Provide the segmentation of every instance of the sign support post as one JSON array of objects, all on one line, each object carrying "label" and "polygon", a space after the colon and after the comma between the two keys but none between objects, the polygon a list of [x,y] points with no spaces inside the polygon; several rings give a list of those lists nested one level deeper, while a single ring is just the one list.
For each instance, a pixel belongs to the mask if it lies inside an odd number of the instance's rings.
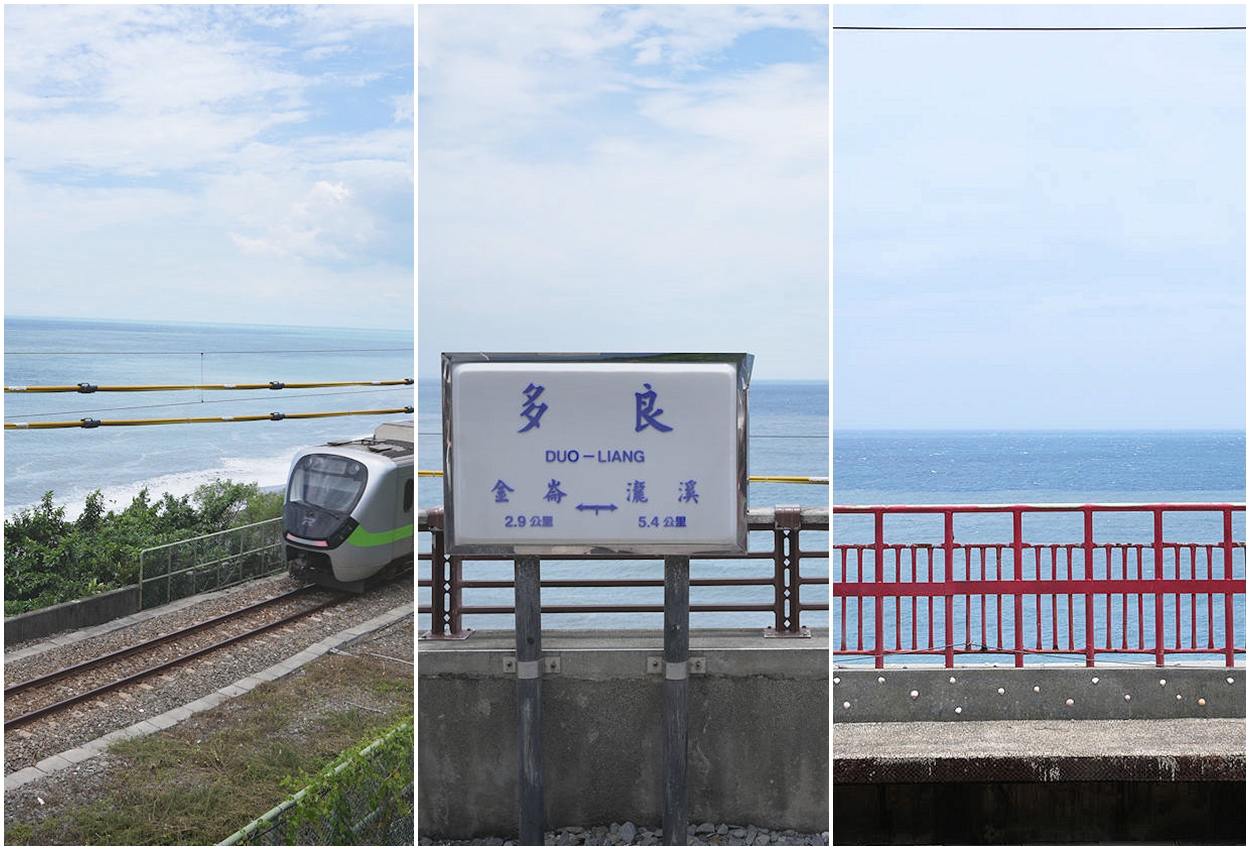
[{"label": "sign support post", "polygon": [[515,558],[515,605],[518,761],[518,814],[519,840],[522,845],[542,846],[544,838],[543,761],[542,757],[540,560],[538,556],[526,555]]},{"label": "sign support post", "polygon": [[663,778],[663,824],[664,844],[671,846],[685,846],[687,842],[688,793],[687,788],[689,648],[689,602],[690,556],[669,556],[665,558],[664,633],[665,676],[662,688],[662,724],[664,771]]}]

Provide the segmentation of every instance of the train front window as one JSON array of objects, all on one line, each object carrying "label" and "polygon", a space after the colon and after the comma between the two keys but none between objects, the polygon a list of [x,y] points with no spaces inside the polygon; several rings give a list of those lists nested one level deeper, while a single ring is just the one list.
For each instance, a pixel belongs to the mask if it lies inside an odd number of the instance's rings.
[{"label": "train front window", "polygon": [[312,454],[299,459],[292,473],[288,493],[289,501],[319,507],[340,514],[349,514],[364,493],[368,469],[362,464],[349,458],[334,455]]}]

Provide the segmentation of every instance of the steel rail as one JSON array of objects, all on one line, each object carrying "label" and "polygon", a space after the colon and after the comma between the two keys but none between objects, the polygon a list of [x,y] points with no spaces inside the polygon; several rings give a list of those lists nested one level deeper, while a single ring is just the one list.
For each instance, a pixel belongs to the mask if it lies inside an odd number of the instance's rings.
[{"label": "steel rail", "polygon": [[45,685],[57,680],[146,650],[280,602],[295,598],[319,586],[314,584],[308,584],[289,592],[254,603],[245,607],[177,630],[125,648],[92,658],[59,670],[5,687],[3,693],[6,699],[36,687]]},{"label": "steel rail", "polygon": [[188,661],[315,613],[349,598],[350,594],[342,593],[335,598],[308,609],[297,612],[256,628],[171,660],[159,664],[113,682],[5,721],[3,729],[7,730],[111,691],[139,681]]}]

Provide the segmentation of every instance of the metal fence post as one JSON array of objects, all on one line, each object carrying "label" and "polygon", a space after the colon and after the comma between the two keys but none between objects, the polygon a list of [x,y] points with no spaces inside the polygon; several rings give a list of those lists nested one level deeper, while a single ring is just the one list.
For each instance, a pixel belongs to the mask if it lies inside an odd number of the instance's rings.
[{"label": "metal fence post", "polygon": [[1155,581],[1154,601],[1155,615],[1155,665],[1162,668],[1165,664],[1164,598],[1162,578],[1164,580],[1164,546],[1163,513],[1162,508],[1154,508],[1153,513],[1154,537],[1153,545],[1154,553],[1154,564],[1152,577]]},{"label": "metal fence post", "polygon": [[1023,566],[1024,554],[1022,509],[1018,507],[1012,509],[1012,543],[1014,578],[1020,589],[1013,595],[1014,665],[1018,669],[1024,667],[1024,635],[1023,600],[1025,594],[1023,590],[1024,571]]},{"label": "metal fence post", "polygon": [[444,517],[443,508],[432,508],[428,514],[428,529],[431,536],[430,562],[431,566],[431,631],[428,636],[439,638],[444,637],[447,631],[447,605],[449,589],[448,560],[445,555],[443,529]]},{"label": "metal fence post", "polygon": [[954,511],[947,510],[943,512],[944,518],[944,538],[943,549],[944,553],[943,594],[945,602],[944,625],[944,651],[945,667],[950,668],[954,667],[954,638],[955,584],[954,561],[955,554],[954,525]]},{"label": "metal fence post", "polygon": [[431,631],[420,633],[421,640],[464,640],[475,630],[462,628],[462,558],[458,556],[447,556],[445,548],[445,514],[441,507],[428,509],[426,530],[430,533],[430,599]]},{"label": "metal fence post", "polygon": [[801,598],[800,548],[799,539],[802,522],[801,506],[776,506],[774,513],[774,578],[774,626],[766,631],[766,636],[810,636],[810,631],[800,626]]},{"label": "metal fence post", "polygon": [[[1093,510],[1089,505],[1083,509],[1083,551],[1084,565],[1083,578],[1088,587],[1095,577],[1094,560],[1094,531]],[[1086,592],[1084,598],[1085,666],[1091,668],[1095,666],[1096,657],[1095,655],[1096,643],[1094,625],[1094,616],[1095,596],[1093,592]],[[1108,556],[1108,579],[1110,576],[1110,556]]]},{"label": "metal fence post", "polygon": [[[874,509],[874,569],[873,580],[879,584],[884,581],[884,561],[885,553],[884,530],[884,512],[880,509]],[[873,624],[874,642],[874,667],[881,670],[884,666],[884,640],[883,611],[884,604],[882,596],[878,593],[874,593],[873,599],[874,607],[874,620]]]},{"label": "metal fence post", "polygon": [[[1236,644],[1235,636],[1236,632],[1234,616],[1233,594],[1226,591],[1223,595],[1224,609],[1224,660],[1227,667],[1234,667],[1234,648]],[[1233,553],[1234,549],[1232,508],[1225,506],[1222,511],[1223,539],[1221,546],[1223,553],[1223,564],[1222,579],[1233,579]]]}]

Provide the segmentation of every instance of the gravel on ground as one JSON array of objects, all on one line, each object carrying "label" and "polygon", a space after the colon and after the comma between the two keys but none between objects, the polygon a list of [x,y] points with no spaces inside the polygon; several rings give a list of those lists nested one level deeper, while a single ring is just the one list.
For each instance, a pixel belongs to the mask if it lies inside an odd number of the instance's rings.
[{"label": "gravel on ground", "polygon": [[[792,829],[771,829],[747,825],[701,823],[687,827],[687,846],[829,846],[830,835],[827,831],[819,833],[801,833]],[[664,846],[663,828],[655,826],[637,826],[631,822],[591,827],[566,827],[546,832],[544,844],[552,846]],[[418,846],[518,846],[517,839],[493,837],[466,840],[435,840],[419,836]]]}]

